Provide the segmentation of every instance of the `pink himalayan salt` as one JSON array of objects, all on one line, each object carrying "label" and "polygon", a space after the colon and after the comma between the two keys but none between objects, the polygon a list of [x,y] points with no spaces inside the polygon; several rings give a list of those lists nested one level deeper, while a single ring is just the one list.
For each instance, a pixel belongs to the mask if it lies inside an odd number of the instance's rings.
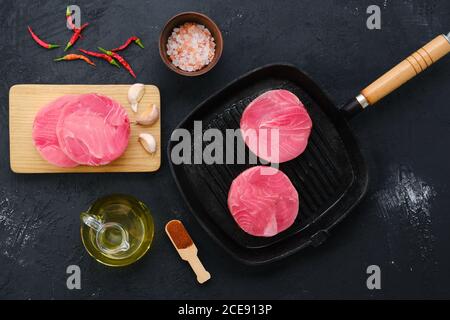
[{"label": "pink himalayan salt", "polygon": [[210,31],[205,26],[195,23],[187,22],[179,27],[175,28],[168,39],[167,46],[167,53],[174,65],[182,70],[190,72],[200,70],[211,62],[214,58],[216,45]]}]

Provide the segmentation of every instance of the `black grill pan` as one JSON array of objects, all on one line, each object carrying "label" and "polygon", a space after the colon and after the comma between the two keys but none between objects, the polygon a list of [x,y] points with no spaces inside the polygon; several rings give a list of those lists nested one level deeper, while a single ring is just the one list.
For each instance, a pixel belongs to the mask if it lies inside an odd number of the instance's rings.
[{"label": "black grill pan", "polygon": [[[365,165],[356,142],[345,120],[331,102],[311,79],[291,65],[272,65],[255,70],[234,82],[196,108],[178,127],[193,132],[194,121],[202,121],[203,129],[216,128],[224,132],[227,128],[238,129],[240,116],[249,102],[265,91],[277,88],[289,90],[298,96],[305,105],[313,121],[313,129],[307,149],[301,156],[291,161],[280,164],[280,170],[287,174],[298,191],[300,199],[300,209],[298,217],[293,226],[276,236],[270,238],[254,237],[241,230],[229,213],[227,206],[227,194],[232,181],[240,172],[254,165],[248,164],[227,165],[223,164],[192,164],[172,165],[172,170],[176,181],[188,205],[206,231],[237,259],[250,264],[257,264],[271,261],[283,257],[311,244],[318,245],[326,239],[329,230],[348,213],[363,195],[366,189],[368,177]],[[177,143],[171,141],[169,147],[169,157],[173,146]]]},{"label": "black grill pan", "polygon": [[[297,219],[291,227],[276,236],[268,238],[251,236],[240,229],[229,212],[227,205],[227,196],[232,180],[244,170],[256,164],[186,164],[176,165],[171,162],[171,169],[177,185],[190,209],[207,233],[235,258],[247,264],[256,265],[278,260],[311,245],[317,246],[327,239],[330,230],[346,216],[365,194],[368,183],[368,172],[357,143],[347,123],[347,119],[363,109],[366,105],[360,96],[339,110],[312,80],[307,75],[291,65],[277,64],[256,69],[233,82],[198,106],[178,125],[177,129],[186,129],[193,134],[195,121],[202,121],[203,131],[213,127],[224,133],[226,129],[238,129],[241,115],[246,106],[256,97],[266,91],[274,89],[286,89],[297,95],[304,104],[313,122],[313,128],[306,151],[294,160],[280,164],[280,170],[287,174],[299,193],[300,207]],[[173,148],[178,142],[170,140],[168,148],[169,160]],[[224,158],[227,151],[224,147]],[[209,143],[203,143],[203,148]]]}]

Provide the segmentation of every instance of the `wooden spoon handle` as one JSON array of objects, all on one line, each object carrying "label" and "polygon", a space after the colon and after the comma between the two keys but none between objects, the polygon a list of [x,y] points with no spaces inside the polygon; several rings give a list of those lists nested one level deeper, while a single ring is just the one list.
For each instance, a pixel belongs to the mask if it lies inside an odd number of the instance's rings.
[{"label": "wooden spoon handle", "polygon": [[195,273],[197,277],[197,281],[201,284],[205,282],[211,278],[211,276],[209,272],[205,269],[203,265],[196,254],[195,256],[190,257],[188,261],[191,267]]},{"label": "wooden spoon handle", "polygon": [[450,43],[444,35],[440,35],[415,52],[360,92],[367,100],[370,105],[375,103],[417,75],[423,71],[444,56],[450,52]]}]

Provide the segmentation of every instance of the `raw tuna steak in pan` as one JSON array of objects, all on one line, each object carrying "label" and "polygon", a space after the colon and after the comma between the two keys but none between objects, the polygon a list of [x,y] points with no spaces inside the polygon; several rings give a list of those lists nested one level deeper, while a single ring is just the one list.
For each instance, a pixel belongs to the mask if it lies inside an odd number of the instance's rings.
[{"label": "raw tuna steak in pan", "polygon": [[299,200],[298,193],[288,177],[282,172],[275,168],[263,166],[255,166],[244,171],[233,180],[228,196],[228,206],[234,219],[241,228],[246,232],[254,236],[267,237],[273,236],[285,230],[291,226],[297,217],[299,206]]},{"label": "raw tuna steak in pan", "polygon": [[[312,126],[312,121],[303,104],[296,95],[287,90],[270,90],[259,96],[248,105],[244,111],[240,123],[240,129],[245,142],[250,150],[259,157],[267,161],[274,163],[282,163],[293,159],[300,155],[306,149]],[[278,130],[278,141],[273,141],[274,134],[273,129]]]}]

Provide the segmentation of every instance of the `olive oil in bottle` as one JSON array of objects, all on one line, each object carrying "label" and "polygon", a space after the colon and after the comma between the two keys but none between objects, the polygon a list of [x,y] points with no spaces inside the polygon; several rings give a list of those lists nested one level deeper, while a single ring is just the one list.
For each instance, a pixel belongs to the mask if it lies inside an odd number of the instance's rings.
[{"label": "olive oil in bottle", "polygon": [[146,205],[133,197],[128,195],[116,194],[99,199],[95,202],[88,211],[81,214],[82,225],[81,230],[82,241],[89,254],[101,263],[111,266],[124,266],[132,263],[138,260],[146,253],[150,246],[153,238],[154,230],[153,220],[150,211]]}]

